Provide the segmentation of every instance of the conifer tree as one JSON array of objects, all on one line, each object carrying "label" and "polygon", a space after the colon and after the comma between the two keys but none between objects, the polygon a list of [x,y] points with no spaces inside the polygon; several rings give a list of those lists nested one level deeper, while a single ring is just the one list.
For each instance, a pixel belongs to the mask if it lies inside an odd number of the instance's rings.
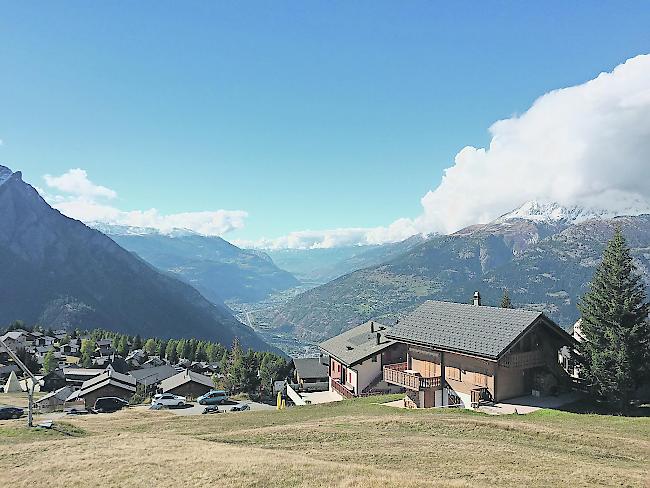
[{"label": "conifer tree", "polygon": [[649,305],[646,301],[643,282],[636,270],[630,251],[620,230],[618,229],[605,248],[601,264],[597,268],[591,282],[589,291],[584,295],[578,306],[582,316],[581,329],[585,339],[579,346],[581,367],[580,374],[596,394],[610,401],[618,403],[619,408],[623,411],[627,410],[631,394],[643,381],[648,379],[650,371],[650,326],[648,321]]},{"label": "conifer tree", "polygon": [[514,307],[510,299],[509,294],[507,289],[504,289],[504,290],[500,306],[502,308],[512,309]]}]

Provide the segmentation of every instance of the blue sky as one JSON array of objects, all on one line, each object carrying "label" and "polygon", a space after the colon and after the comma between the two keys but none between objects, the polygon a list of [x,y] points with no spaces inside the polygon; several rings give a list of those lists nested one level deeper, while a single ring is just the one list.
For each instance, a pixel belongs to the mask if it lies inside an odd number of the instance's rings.
[{"label": "blue sky", "polygon": [[125,211],[155,208],[163,215],[224,209],[246,211],[245,225],[225,237],[246,240],[281,236],[295,230],[385,226],[402,217],[414,218],[422,212],[420,198],[440,184],[444,169],[453,165],[455,155],[466,145],[482,147],[490,142],[489,128],[495,121],[525,112],[536,98],[553,89],[580,84],[650,48],[650,6],[645,2],[496,2],[307,2],[3,2],[0,18],[0,162],[23,171],[25,180],[45,188],[43,174],[60,175],[73,168],[83,168],[90,180],[117,192],[110,204]]}]

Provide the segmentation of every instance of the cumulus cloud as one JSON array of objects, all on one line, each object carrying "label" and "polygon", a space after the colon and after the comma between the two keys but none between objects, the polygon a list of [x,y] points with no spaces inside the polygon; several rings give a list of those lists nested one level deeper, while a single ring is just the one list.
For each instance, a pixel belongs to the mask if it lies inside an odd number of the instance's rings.
[{"label": "cumulus cloud", "polygon": [[113,190],[91,182],[85,170],[77,168],[70,170],[59,176],[44,175],[48,190],[36,188],[46,201],[67,216],[89,223],[99,222],[109,224],[151,228],[167,233],[175,229],[185,229],[204,235],[222,235],[243,227],[248,213],[240,210],[224,210],[189,212],[170,214],[162,214],[156,209],[124,211],[107,202],[117,198],[117,193]]},{"label": "cumulus cloud", "polygon": [[48,174],[44,175],[44,179],[48,187],[52,188],[65,193],[82,197],[91,198],[102,197],[111,199],[117,196],[115,191],[103,186],[95,184],[88,179],[87,172],[81,168],[69,169],[66,173],[59,176],[53,176]]},{"label": "cumulus cloud", "polygon": [[387,227],[295,232],[281,238],[261,240],[255,244],[261,247],[329,247],[342,244],[363,244],[398,241],[416,233],[450,233],[471,224],[487,222],[531,200],[607,210],[611,213],[634,214],[650,212],[650,186],[647,179],[650,166],[650,55],[640,55],[585,83],[549,92],[537,99],[523,114],[495,122],[489,129],[491,140],[487,148],[465,147],[458,152],[451,167],[446,169],[441,184],[421,198],[422,212],[418,217],[400,219]]}]

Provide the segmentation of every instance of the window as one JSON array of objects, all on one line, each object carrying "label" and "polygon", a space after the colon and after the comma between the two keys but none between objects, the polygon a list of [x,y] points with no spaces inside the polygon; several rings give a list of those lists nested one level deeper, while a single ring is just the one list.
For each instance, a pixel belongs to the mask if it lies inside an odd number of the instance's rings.
[{"label": "window", "polygon": [[352,374],[353,373],[349,372],[349,378],[348,382],[351,383],[352,383]]},{"label": "window", "polygon": [[486,387],[487,387],[488,383],[488,376],[482,373],[476,372],[474,374],[474,383],[479,386]]},{"label": "window", "polygon": [[446,370],[446,374],[448,378],[452,380],[461,381],[461,372],[459,368],[455,367],[447,367]]}]

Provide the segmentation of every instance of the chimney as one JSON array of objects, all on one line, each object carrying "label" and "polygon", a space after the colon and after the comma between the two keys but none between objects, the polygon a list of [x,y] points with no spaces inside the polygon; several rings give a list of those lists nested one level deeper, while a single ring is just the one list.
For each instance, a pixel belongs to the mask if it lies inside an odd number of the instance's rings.
[{"label": "chimney", "polygon": [[381,336],[380,332],[377,332],[376,335],[376,344],[379,345],[380,343]]},{"label": "chimney", "polygon": [[480,294],[478,291],[475,291],[473,299],[473,305],[475,306],[479,306],[481,305],[481,301]]},{"label": "chimney", "polygon": [[371,333],[375,332],[374,322],[372,320],[370,323],[370,329]]}]

